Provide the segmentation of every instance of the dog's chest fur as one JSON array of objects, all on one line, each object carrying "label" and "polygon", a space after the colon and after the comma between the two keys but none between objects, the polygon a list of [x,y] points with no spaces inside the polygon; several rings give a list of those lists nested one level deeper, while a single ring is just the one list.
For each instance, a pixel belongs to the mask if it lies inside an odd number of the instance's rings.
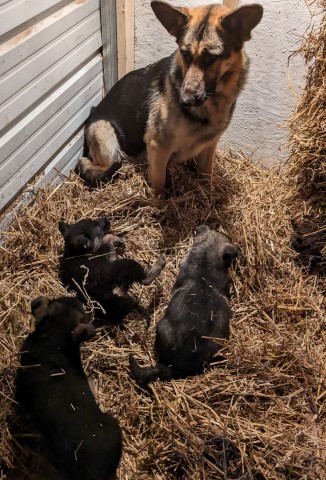
[{"label": "dog's chest fur", "polygon": [[154,138],[160,145],[164,144],[171,154],[171,159],[178,161],[183,161],[196,156],[211,145],[215,145],[230,123],[235,106],[236,100],[245,83],[248,69],[248,58],[243,54],[241,65],[220,88],[220,92],[208,99],[202,107],[181,107],[179,100],[179,86],[176,80],[175,72],[173,71],[175,58],[171,58],[172,62],[171,67],[172,75],[165,77],[163,86],[159,87],[159,79],[153,82],[151,91],[149,114],[144,137],[145,143]]}]

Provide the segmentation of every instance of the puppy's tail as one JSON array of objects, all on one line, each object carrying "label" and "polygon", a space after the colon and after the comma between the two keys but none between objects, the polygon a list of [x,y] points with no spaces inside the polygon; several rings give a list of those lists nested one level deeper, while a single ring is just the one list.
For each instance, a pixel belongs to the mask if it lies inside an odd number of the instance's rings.
[{"label": "puppy's tail", "polygon": [[103,183],[110,181],[121,167],[123,158],[125,156],[121,150],[119,142],[114,129],[110,122],[103,120],[98,120],[90,123],[86,128],[86,141],[88,149],[88,157],[84,157],[80,158],[76,167],[76,171],[89,187],[98,187]]},{"label": "puppy's tail", "polygon": [[162,380],[168,380],[173,377],[171,368],[166,366],[162,364],[159,364],[155,367],[140,367],[137,361],[132,354],[129,357],[131,376],[140,386],[147,386],[151,382],[159,378]]}]

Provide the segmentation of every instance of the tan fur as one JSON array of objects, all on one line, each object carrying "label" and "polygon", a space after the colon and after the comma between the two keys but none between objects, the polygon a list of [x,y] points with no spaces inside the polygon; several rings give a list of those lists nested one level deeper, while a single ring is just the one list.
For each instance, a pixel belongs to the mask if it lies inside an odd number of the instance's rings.
[{"label": "tan fur", "polygon": [[[219,60],[210,67],[203,69],[196,65],[196,60],[207,46],[211,46],[209,37],[199,42],[193,41],[189,46],[195,62],[188,68],[179,51],[177,58],[177,62],[181,68],[184,76],[185,89],[189,83],[189,88],[196,90],[204,84],[205,79],[214,78],[218,75],[223,75],[228,72],[233,71],[227,83],[218,86],[217,91],[223,95],[223,99],[219,98],[218,105],[215,97],[208,98],[203,106],[196,108],[199,114],[209,114],[210,119],[216,126],[216,133],[215,138],[209,141],[202,141],[201,136],[190,130],[186,121],[181,117],[172,100],[172,95],[168,88],[165,96],[160,96],[154,99],[148,124],[148,128],[144,138],[147,148],[149,167],[148,175],[151,183],[158,193],[163,191],[166,178],[166,167],[170,159],[181,161],[197,156],[198,171],[202,174],[212,174],[215,150],[219,139],[229,122],[230,113],[239,92],[238,82],[246,63],[245,51],[233,52],[227,60]],[[190,17],[188,21],[189,27],[196,27],[207,14],[209,7],[204,6],[190,9],[183,8],[179,10],[185,13]],[[216,6],[212,10],[207,22],[215,28],[220,28],[221,17],[230,12],[229,8],[222,6]],[[155,119],[158,115],[164,120],[165,128],[165,138],[169,140],[169,144],[157,134],[155,126]]]},{"label": "tan fur", "polygon": [[[211,175],[215,150],[220,137],[228,126],[231,119],[237,98],[244,84],[248,61],[244,51],[241,47],[227,49],[221,34],[227,20],[231,25],[234,20],[237,28],[232,31],[238,39],[239,29],[243,29],[242,36],[245,40],[250,38],[250,31],[261,20],[262,8],[258,5],[242,7],[234,11],[222,5],[211,5],[192,8],[174,7],[163,2],[152,2],[153,10],[166,29],[177,38],[179,48],[175,57],[175,72],[181,71],[182,81],[179,85],[180,101],[176,102],[176,84],[172,81],[168,71],[163,72],[164,87],[159,86],[158,80],[149,86],[149,110],[143,139],[145,143],[149,167],[148,172],[149,181],[157,192],[162,192],[165,184],[167,166],[170,161],[183,161],[196,157],[199,174]],[[95,178],[97,169],[111,167],[116,158],[122,155],[114,129],[107,120],[99,120],[93,122],[88,129],[86,136],[91,162],[86,158],[81,159],[80,165],[81,170],[93,172]],[[194,100],[198,92],[204,92],[204,100]],[[190,62],[185,56],[184,51],[192,57]],[[244,17],[239,20],[237,16],[239,10]],[[182,95],[185,108],[180,108]],[[213,92],[208,85],[216,85]],[[197,103],[188,103],[188,98]]]},{"label": "tan fur", "polygon": [[[188,13],[190,17],[189,26],[195,26],[200,23],[207,13],[209,6],[198,6],[191,8],[187,9],[183,9],[185,13]],[[231,9],[223,5],[215,5],[211,11],[209,19],[208,18],[209,23],[215,26],[218,26],[220,22],[220,18],[225,15],[231,11]]]},{"label": "tan fur", "polygon": [[120,146],[117,142],[114,130],[111,124],[104,120],[100,120],[95,122],[88,127],[86,134],[86,139],[89,150],[90,157],[92,158],[93,164],[94,166],[107,167],[111,166],[111,161],[114,150]]},{"label": "tan fur", "polygon": [[[202,174],[212,174],[214,155],[218,141],[225,128],[231,108],[238,94],[237,84],[241,69],[245,61],[245,54],[241,53],[226,61],[222,62],[221,69],[224,74],[231,66],[236,68],[230,80],[219,93],[225,94],[225,99],[219,101],[218,110],[214,98],[208,99],[203,107],[198,107],[202,113],[209,113],[211,120],[216,126],[216,137],[209,142],[201,141],[201,135],[189,130],[188,126],[171,100],[171,93],[165,96],[158,97],[152,107],[152,111],[148,123],[148,128],[144,138],[147,148],[147,154],[149,165],[148,175],[151,184],[159,194],[163,191],[166,178],[166,167],[170,159],[176,161],[184,161],[197,156],[198,171]],[[157,115],[164,119],[166,136],[170,141],[168,147],[165,141],[158,138],[154,123]],[[197,69],[198,78],[201,74]]]}]

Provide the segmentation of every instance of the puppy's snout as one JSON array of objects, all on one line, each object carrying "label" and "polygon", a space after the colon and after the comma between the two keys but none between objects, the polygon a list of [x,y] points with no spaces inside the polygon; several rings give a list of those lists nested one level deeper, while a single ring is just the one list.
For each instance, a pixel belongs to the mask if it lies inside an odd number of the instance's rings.
[{"label": "puppy's snout", "polygon": [[76,248],[81,252],[83,250],[85,251],[89,250],[92,246],[92,244],[91,240],[84,235],[81,235],[76,239],[74,243]]}]

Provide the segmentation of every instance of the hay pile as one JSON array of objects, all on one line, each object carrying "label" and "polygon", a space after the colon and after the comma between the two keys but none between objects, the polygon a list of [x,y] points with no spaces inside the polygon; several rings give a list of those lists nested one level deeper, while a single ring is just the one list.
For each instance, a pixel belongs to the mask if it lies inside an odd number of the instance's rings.
[{"label": "hay pile", "polygon": [[[292,152],[287,164],[287,174],[291,183],[295,185],[293,193],[293,224],[297,235],[296,246],[301,255],[303,263],[309,267],[314,261],[318,263],[318,256],[322,262],[320,252],[324,253],[324,263],[326,255],[326,112],[326,0],[311,1],[323,12],[320,24],[307,34],[303,41],[302,47],[295,53],[303,56],[308,68],[305,88],[298,105],[289,121],[288,127],[290,131],[290,141]],[[319,267],[326,273],[326,264]]]},{"label": "hay pile", "polygon": [[[124,433],[124,452],[118,478],[123,480],[310,479],[323,479],[325,466],[326,330],[324,320],[322,283],[320,278],[304,273],[295,262],[296,254],[291,248],[293,230],[287,205],[292,194],[277,166],[267,171],[245,158],[221,155],[217,161],[211,190],[184,166],[176,166],[171,186],[172,196],[164,200],[154,198],[144,179],[146,166],[140,163],[123,167],[118,180],[102,189],[89,192],[75,176],[56,189],[46,188],[40,191],[33,205],[18,215],[1,250],[2,279],[0,313],[0,369],[1,373],[0,420],[1,433],[0,455],[7,464],[33,474],[33,478],[50,479],[50,473],[40,474],[39,457],[20,435],[10,433],[16,421],[13,402],[13,380],[18,360],[16,354],[30,327],[29,300],[39,294],[54,296],[66,293],[57,276],[58,257],[62,252],[63,242],[57,227],[61,215],[72,222],[82,217],[109,216],[112,220],[112,231],[126,236],[126,254],[149,264],[163,251],[167,257],[167,268],[152,287],[136,287],[135,292],[146,306],[154,299],[155,307],[150,328],[146,331],[145,320],[135,313],[128,317],[125,329],[100,328],[96,339],[83,347],[84,364],[88,374],[97,384],[97,398],[102,408],[119,417]],[[225,349],[228,364],[208,370],[205,374],[184,380],[153,383],[148,391],[140,389],[128,376],[128,356],[132,351],[144,365],[153,361],[153,343],[155,324],[162,316],[181,260],[191,246],[191,230],[200,223],[225,230],[242,251],[234,272],[232,335]]]}]

